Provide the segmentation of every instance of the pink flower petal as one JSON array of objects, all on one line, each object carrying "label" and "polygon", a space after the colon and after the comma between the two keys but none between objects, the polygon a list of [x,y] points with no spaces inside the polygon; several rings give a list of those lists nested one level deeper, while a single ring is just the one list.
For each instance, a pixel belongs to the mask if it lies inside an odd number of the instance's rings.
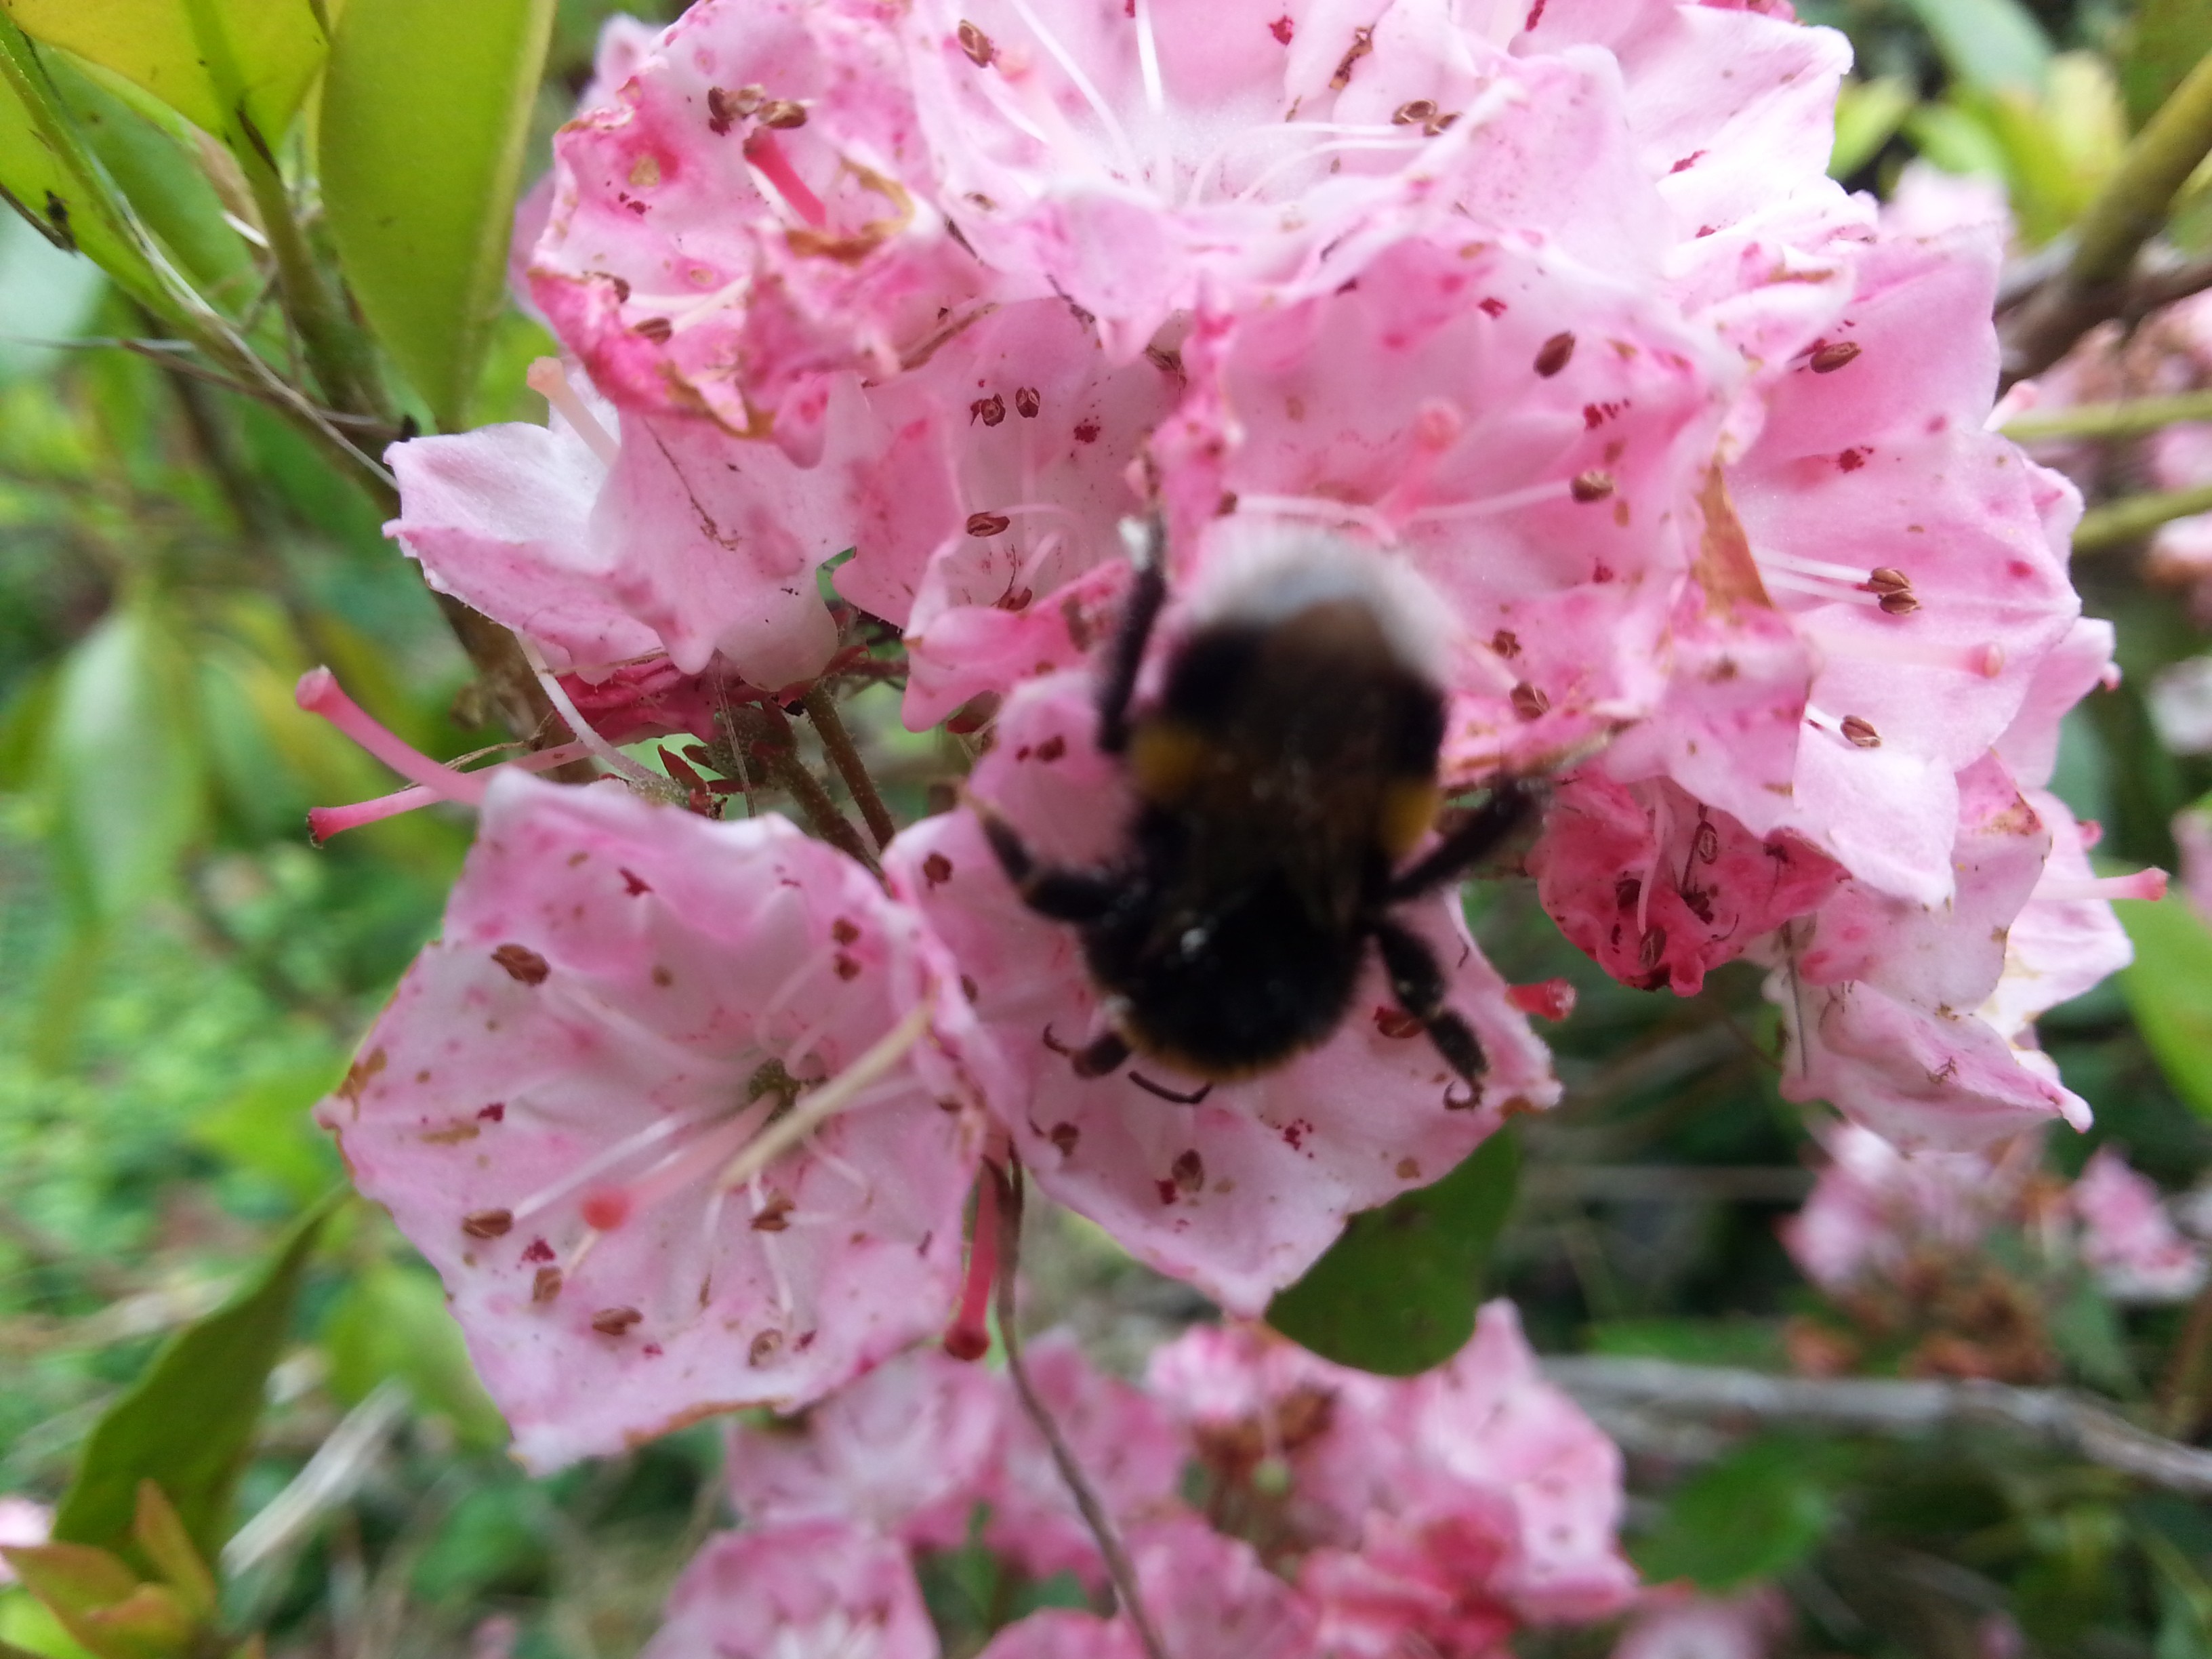
[{"label": "pink flower petal", "polygon": [[[501,773],[489,785],[477,842],[450,903],[443,934],[411,968],[343,1085],[319,1109],[363,1192],[381,1202],[442,1274],[479,1372],[514,1430],[519,1455],[540,1470],[622,1446],[721,1409],[810,1401],[943,1322],[957,1289],[962,1205],[976,1161],[960,1047],[974,1039],[953,968],[910,910],[885,898],[862,869],[776,817],[722,824],[641,802],[613,785],[566,789]],[[938,1027],[850,1110],[738,1190],[723,1193],[720,1173],[766,1116],[807,1080],[836,1076],[925,1001]]]},{"label": "pink flower petal", "polygon": [[816,1522],[761,1532],[723,1533],[709,1540],[677,1580],[662,1626],[642,1650],[639,1659],[699,1659],[699,1656],[757,1652],[787,1659],[841,1659],[865,1654],[870,1659],[937,1659],[940,1650],[905,1552],[896,1545],[852,1527]]}]

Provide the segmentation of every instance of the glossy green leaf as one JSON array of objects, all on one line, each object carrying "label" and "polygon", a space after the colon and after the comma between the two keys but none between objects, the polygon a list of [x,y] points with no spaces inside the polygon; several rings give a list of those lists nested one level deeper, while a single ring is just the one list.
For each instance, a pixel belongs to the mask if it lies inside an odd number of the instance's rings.
[{"label": "glossy green leaf", "polygon": [[87,256],[140,302],[166,315],[170,309],[159,277],[89,151],[79,139],[40,58],[13,21],[0,15],[0,197],[58,246]]},{"label": "glossy green leaf", "polygon": [[350,0],[339,22],[321,104],[320,143],[325,207],[349,285],[379,339],[446,429],[463,427],[500,301],[527,125],[555,10],[551,0]]},{"label": "glossy green leaf", "polygon": [[382,1381],[396,1378],[406,1386],[421,1411],[448,1418],[464,1443],[485,1449],[505,1444],[507,1427],[475,1376],[462,1337],[436,1276],[418,1267],[380,1262],[354,1274],[321,1333],[332,1389],[349,1404],[359,1403]]},{"label": "glossy green leaf", "polygon": [[1987,90],[2009,88],[2033,94],[2040,90],[2051,55],[2051,43],[2033,14],[2018,0],[1907,0],[1908,7],[1922,24],[1954,76],[1968,87]]},{"label": "glossy green leaf", "polygon": [[1835,1514],[1826,1476],[1832,1451],[1797,1436],[1778,1434],[1754,1438],[1674,1492],[1653,1528],[1630,1551],[1648,1583],[1686,1579],[1708,1593],[1725,1592],[1778,1574],[1810,1556],[1826,1534]]},{"label": "glossy green leaf", "polygon": [[2212,46],[2212,0],[2140,0],[2136,6],[2118,70],[2130,125],[2139,128],[2159,108],[2191,67]]},{"label": "glossy green leaf", "polygon": [[172,115],[168,125],[153,119],[60,53],[44,56],[56,90],[87,144],[143,222],[202,294],[234,313],[250,301],[260,283],[259,273],[245,239],[224,219],[224,204],[191,147],[191,129]]},{"label": "glossy green leaf", "polygon": [[2212,932],[2178,892],[2160,902],[2123,901],[2115,907],[2135,948],[2135,962],[2120,975],[2121,988],[2140,1031],[2175,1094],[2201,1115],[2212,1119]]},{"label": "glossy green leaf", "polygon": [[128,600],[100,621],[72,650],[61,669],[45,738],[43,773],[58,872],[83,927],[112,922],[166,888],[204,819],[204,782],[184,654],[154,604]]},{"label": "glossy green leaf", "polygon": [[206,131],[233,143],[271,149],[279,142],[322,63],[327,45],[312,0],[0,0],[16,23],[34,38],[58,46],[137,84]]},{"label": "glossy green leaf", "polygon": [[1328,1359],[1392,1376],[1414,1375],[1450,1358],[1473,1334],[1485,1267],[1515,1196],[1519,1165],[1517,1142],[1510,1132],[1500,1131],[1442,1180],[1353,1218],[1341,1237],[1303,1278],[1274,1297],[1267,1317],[1275,1328]]},{"label": "glossy green leaf", "polygon": [[182,1330],[162,1348],[136,1383],[102,1416],[88,1441],[76,1478],[59,1506],[53,1530],[58,1540],[111,1549],[122,1548],[132,1537],[141,1481],[155,1480],[173,1505],[187,1535],[204,1559],[214,1559],[228,1527],[232,1490],[252,1447],[270,1375],[289,1333],[299,1285],[324,1223],[338,1201],[334,1195],[301,1219],[252,1282],[223,1307]]}]

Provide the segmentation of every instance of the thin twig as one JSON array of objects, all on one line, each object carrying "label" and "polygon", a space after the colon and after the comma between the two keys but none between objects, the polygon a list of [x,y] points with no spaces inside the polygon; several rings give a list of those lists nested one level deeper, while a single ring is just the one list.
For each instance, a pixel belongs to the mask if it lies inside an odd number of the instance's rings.
[{"label": "thin twig", "polygon": [[1010,1378],[1027,1415],[1046,1442],[1056,1468],[1099,1547],[1122,1611],[1136,1631],[1148,1659],[1169,1659],[1166,1650],[1142,1599],[1135,1571],[1112,1520],[1032,1383],[1023,1358],[1017,1318],[1015,1280],[1019,1258],[1023,1194],[1020,1165],[1010,1160],[1002,1174],[995,1166],[986,1165],[986,1176],[1001,1183],[999,1197],[1000,1256],[996,1291],[997,1316]]},{"label": "thin twig", "polygon": [[2170,521],[2212,511],[2212,487],[2201,486],[2191,489],[2129,496],[2108,502],[2085,513],[2076,527],[2072,545],[2075,553],[2094,552],[2136,542]]},{"label": "thin twig", "polygon": [[2160,1424],[2169,1434],[2185,1439],[2192,1437],[2203,1419],[2208,1366],[2212,1366],[2212,1281],[2209,1281],[2191,1302],[2182,1334],[2160,1388],[2159,1400]]},{"label": "thin twig", "polygon": [[2179,395],[2077,404],[2047,410],[2035,410],[2014,418],[2002,428],[2003,435],[2022,444],[2057,440],[2100,441],[2144,435],[2176,422],[2212,421],[2212,392],[2198,391]]},{"label": "thin twig", "polygon": [[1857,1432],[1903,1437],[1971,1426],[2004,1427],[2158,1487],[2197,1496],[2212,1496],[2212,1451],[2182,1444],[2139,1428],[2096,1401],[2058,1389],[2021,1388],[1990,1382],[1782,1376],[1733,1368],[1697,1366],[1652,1359],[1581,1356],[1546,1359],[1545,1374],[1592,1412],[1628,1423],[1689,1419],[1702,1422],[1795,1423]]},{"label": "thin twig", "polygon": [[837,808],[829,792],[807,768],[799,755],[791,729],[777,710],[771,715],[779,730],[774,740],[762,746],[770,778],[791,795],[821,837],[874,872],[878,868],[875,858],[853,825]]},{"label": "thin twig", "polygon": [[837,710],[836,702],[818,683],[806,691],[802,702],[816,728],[825,751],[849,791],[879,849],[888,847],[897,828]]}]

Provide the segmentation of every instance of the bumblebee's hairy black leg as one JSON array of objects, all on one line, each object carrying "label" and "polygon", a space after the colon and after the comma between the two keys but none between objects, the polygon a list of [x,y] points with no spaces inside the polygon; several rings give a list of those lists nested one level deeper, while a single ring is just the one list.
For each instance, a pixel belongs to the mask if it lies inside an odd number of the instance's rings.
[{"label": "bumblebee's hairy black leg", "polygon": [[1124,884],[1102,872],[1040,866],[1014,828],[983,803],[975,802],[977,814],[993,852],[1027,906],[1055,921],[1079,923],[1093,921],[1107,914]]},{"label": "bumblebee's hairy black leg", "polygon": [[1127,747],[1130,733],[1128,709],[1149,639],[1168,594],[1164,523],[1157,513],[1146,522],[1145,550],[1135,556],[1135,573],[1115,634],[1109,646],[1098,689],[1098,747],[1106,753],[1119,753]]},{"label": "bumblebee's hairy black leg", "polygon": [[1487,799],[1457,823],[1431,850],[1392,878],[1385,891],[1386,902],[1396,903],[1427,895],[1461,876],[1473,865],[1510,840],[1532,817],[1539,805],[1536,790],[1519,779],[1502,779],[1492,789]]},{"label": "bumblebee's hairy black leg", "polygon": [[1048,1024],[1042,1035],[1043,1044],[1051,1051],[1071,1060],[1071,1069],[1079,1077],[1089,1079],[1111,1074],[1130,1058],[1133,1049],[1117,1032],[1107,1031],[1080,1049],[1072,1048],[1056,1037]]},{"label": "bumblebee's hairy black leg", "polygon": [[1403,1011],[1420,1023],[1434,1045],[1453,1070],[1469,1082],[1480,1081],[1487,1066],[1479,1040],[1463,1018],[1443,1006],[1447,983],[1443,969],[1426,942],[1400,924],[1385,918],[1376,921],[1374,932],[1394,993]]}]

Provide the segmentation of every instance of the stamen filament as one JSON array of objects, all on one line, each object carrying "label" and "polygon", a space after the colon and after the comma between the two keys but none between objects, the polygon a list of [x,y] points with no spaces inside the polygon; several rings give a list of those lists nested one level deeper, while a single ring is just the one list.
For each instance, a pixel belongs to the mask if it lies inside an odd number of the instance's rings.
[{"label": "stamen filament", "polygon": [[602,738],[579,711],[568,693],[548,667],[538,647],[526,635],[517,633],[514,639],[555,708],[592,757],[640,787],[652,797],[665,799],[670,787],[666,780],[639,764]]},{"label": "stamen filament", "polygon": [[757,133],[745,143],[744,154],[747,162],[809,227],[819,229],[829,224],[829,213],[823,201],[799,176],[777,140],[768,131]]},{"label": "stamen filament", "polygon": [[1829,657],[1935,667],[1994,678],[2003,672],[2007,658],[2002,647],[1993,641],[1966,646],[1948,646],[1914,640],[1887,627],[1879,635],[1821,626],[1811,616],[1793,617],[1794,624]]},{"label": "stamen filament", "polygon": [[1492,516],[1570,496],[1572,486],[1570,481],[1562,480],[1529,486],[1522,489],[1466,501],[1423,507],[1407,515],[1406,522],[1409,525]]},{"label": "stamen filament", "polygon": [[572,386],[558,358],[544,357],[534,360],[526,375],[528,386],[545,398],[552,409],[559,413],[592,451],[610,470],[617,463],[620,449],[619,440],[605,429]]},{"label": "stamen filament", "polygon": [[1384,545],[1393,545],[1399,539],[1395,526],[1371,507],[1316,496],[1297,496],[1254,494],[1239,495],[1239,509],[1330,523],[1355,525],[1365,530]]},{"label": "stamen filament", "polygon": [[925,1034],[930,1023],[930,1003],[921,1001],[884,1036],[851,1063],[844,1072],[800,1099],[790,1111],[764,1128],[724,1170],[716,1184],[726,1191],[742,1185],[822,1124],[852,1106],[867,1086],[889,1072]]},{"label": "stamen filament", "polygon": [[1064,46],[1047,29],[1027,0],[1011,0],[1014,9],[1037,42],[1055,59],[1076,88],[1100,118],[1107,132],[1133,174],[1139,171],[1136,151],[1127,134],[1108,103]]}]

